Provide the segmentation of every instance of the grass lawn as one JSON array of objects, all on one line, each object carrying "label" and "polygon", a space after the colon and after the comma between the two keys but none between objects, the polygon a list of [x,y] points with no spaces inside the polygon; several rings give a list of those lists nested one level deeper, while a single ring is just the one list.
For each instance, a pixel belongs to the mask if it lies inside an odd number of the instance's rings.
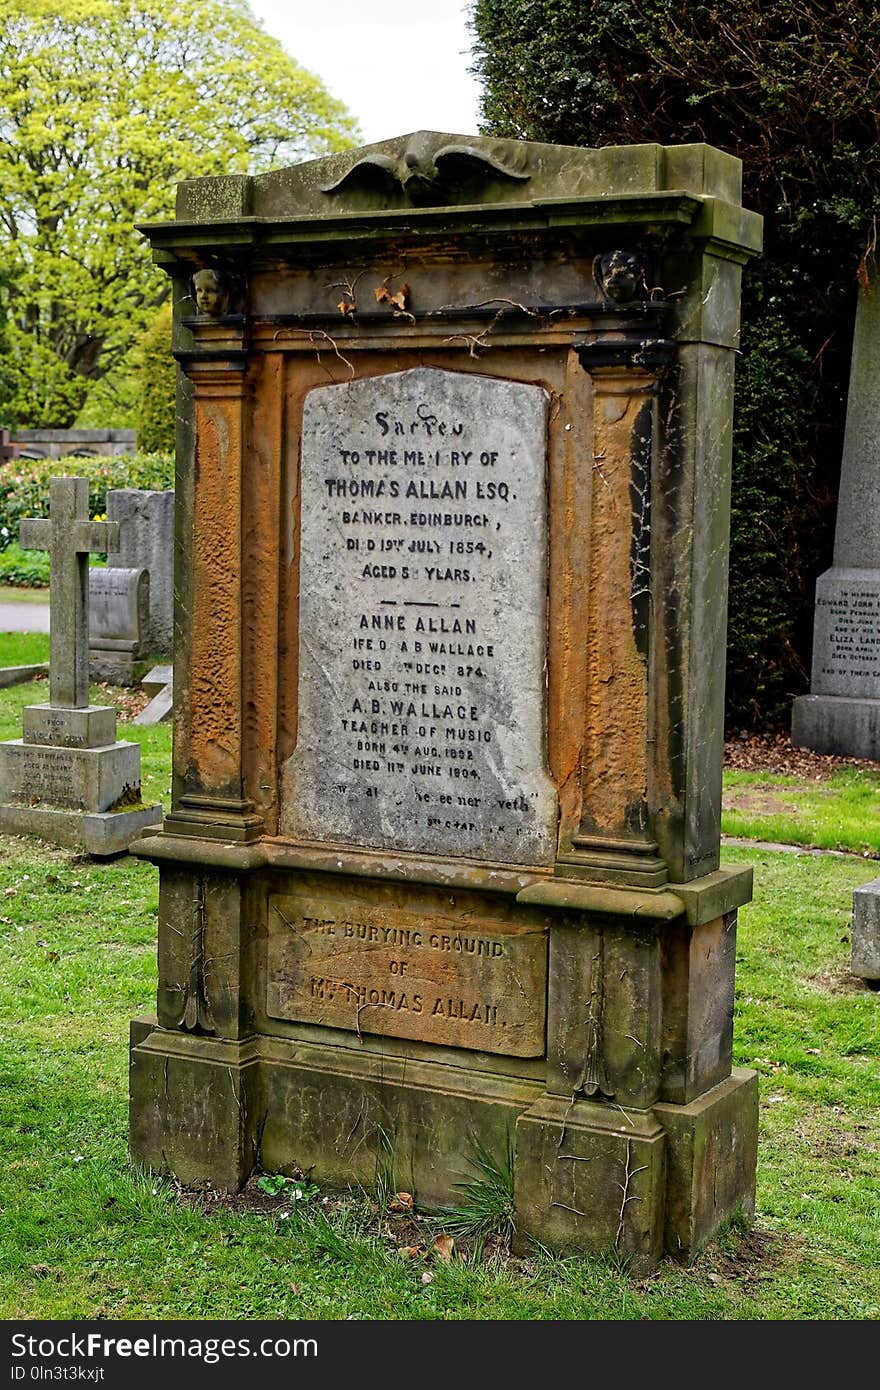
[{"label": "grass lawn", "polygon": [[832,849],[841,849],[880,857],[880,773],[849,767],[841,767],[821,781],[782,775],[729,769],[725,771],[722,831],[726,835]]},{"label": "grass lawn", "polygon": [[0,634],[0,667],[24,665],[33,665],[49,661],[49,634],[18,632]]},{"label": "grass lawn", "polygon": [[[0,1072],[5,1149],[1,1175],[0,1308],[1,1318],[584,1319],[877,1319],[880,1315],[880,997],[848,974],[850,893],[873,876],[875,865],[857,856],[835,857],[730,848],[724,859],[756,866],[755,902],[740,912],[734,1061],[759,1070],[761,1095],[757,1219],[750,1232],[734,1225],[687,1270],[666,1261],[651,1279],[635,1281],[612,1259],[559,1258],[539,1249],[514,1260],[490,1242],[481,1254],[460,1238],[448,1264],[429,1220],[389,1214],[373,1193],[323,1194],[308,1183],[267,1182],[248,1207],[202,1202],[170,1182],[131,1170],[127,1157],[128,1020],[154,1009],[157,869],[130,857],[103,864],[22,839],[0,838]],[[167,798],[170,730],[120,726],[120,735],[141,741],[146,799]],[[21,704],[46,697],[40,682],[0,692],[0,739],[18,735]]]}]

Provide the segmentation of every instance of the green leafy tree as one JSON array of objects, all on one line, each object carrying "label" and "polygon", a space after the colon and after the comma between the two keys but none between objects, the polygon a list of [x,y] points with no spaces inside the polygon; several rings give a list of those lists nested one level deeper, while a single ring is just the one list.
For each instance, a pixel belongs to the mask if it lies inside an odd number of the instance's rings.
[{"label": "green leafy tree", "polygon": [[172,314],[170,303],[161,309],[141,339],[138,350],[140,360],[138,368],[139,393],[136,423],[138,449],[145,453],[173,453],[175,448],[176,387],[177,365],[171,354]]},{"label": "green leafy tree", "polygon": [[91,385],[119,366],[168,293],[166,279],[151,265],[149,249],[134,225],[173,216],[174,185],[183,178],[230,172],[250,172],[338,150],[352,144],[357,131],[346,109],[264,32],[243,0],[4,0],[0,41],[0,331],[7,341],[0,362],[0,399],[17,425],[69,426],[79,413]]},{"label": "green leafy tree", "polygon": [[475,0],[476,67],[485,84],[484,125],[495,134],[591,146],[652,141],[665,144],[706,141],[744,160],[744,203],[765,215],[764,255],[744,272],[742,352],[737,367],[728,670],[728,717],[733,724],[787,721],[791,698],[808,684],[814,578],[830,561],[857,282],[874,239],[880,196],[880,144],[876,133],[880,100],[880,6],[841,0],[600,0]]}]

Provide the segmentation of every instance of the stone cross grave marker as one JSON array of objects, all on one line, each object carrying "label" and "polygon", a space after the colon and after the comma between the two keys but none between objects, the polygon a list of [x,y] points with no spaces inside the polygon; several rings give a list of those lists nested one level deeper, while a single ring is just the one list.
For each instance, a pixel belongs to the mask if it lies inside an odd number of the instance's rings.
[{"label": "stone cross grave marker", "polygon": [[116,740],[116,714],[112,705],[89,705],[88,668],[88,556],[118,543],[118,526],[88,520],[88,481],[81,478],[51,478],[49,518],[26,518],[19,529],[22,548],[48,550],[50,557],[50,697],[48,703],[26,706],[22,713],[23,738],[0,744],[0,832],[34,834],[48,841],[99,855],[120,853],[147,828],[161,824],[161,806],[141,804],[139,744]]},{"label": "stone cross grave marker", "polygon": [[50,705],[71,709],[85,708],[89,702],[88,677],[88,558],[90,553],[105,553],[119,545],[119,526],[115,523],[90,521],[88,509],[88,480],[81,478],[55,477],[50,480],[50,513],[48,518],[27,518],[20,523],[20,545],[22,549],[47,550],[50,556]]}]

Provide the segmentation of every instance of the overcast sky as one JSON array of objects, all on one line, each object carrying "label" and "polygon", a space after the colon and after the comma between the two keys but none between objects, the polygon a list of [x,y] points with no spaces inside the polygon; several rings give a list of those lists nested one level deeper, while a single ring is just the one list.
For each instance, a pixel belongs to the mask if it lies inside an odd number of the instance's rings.
[{"label": "overcast sky", "polygon": [[469,75],[471,34],[466,24],[471,0],[249,0],[252,10],[297,62],[320,77],[330,92],[344,102],[360,124],[365,144],[423,128],[468,135],[477,132],[479,84]]}]

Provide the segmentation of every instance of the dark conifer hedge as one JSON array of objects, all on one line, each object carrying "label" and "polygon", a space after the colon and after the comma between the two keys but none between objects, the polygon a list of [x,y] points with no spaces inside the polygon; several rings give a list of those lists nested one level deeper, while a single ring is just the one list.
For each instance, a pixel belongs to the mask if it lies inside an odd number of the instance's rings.
[{"label": "dark conifer hedge", "polygon": [[880,6],[847,0],[730,0],[726,3],[657,0],[475,0],[476,74],[485,82],[484,127],[486,133],[588,146],[705,141],[737,155],[744,163],[744,202],[765,217],[765,254],[744,273],[743,325],[736,394],[728,675],[728,721],[733,726],[787,723],[792,697],[808,688],[814,578],[830,564],[857,285],[874,242],[880,187]]}]

